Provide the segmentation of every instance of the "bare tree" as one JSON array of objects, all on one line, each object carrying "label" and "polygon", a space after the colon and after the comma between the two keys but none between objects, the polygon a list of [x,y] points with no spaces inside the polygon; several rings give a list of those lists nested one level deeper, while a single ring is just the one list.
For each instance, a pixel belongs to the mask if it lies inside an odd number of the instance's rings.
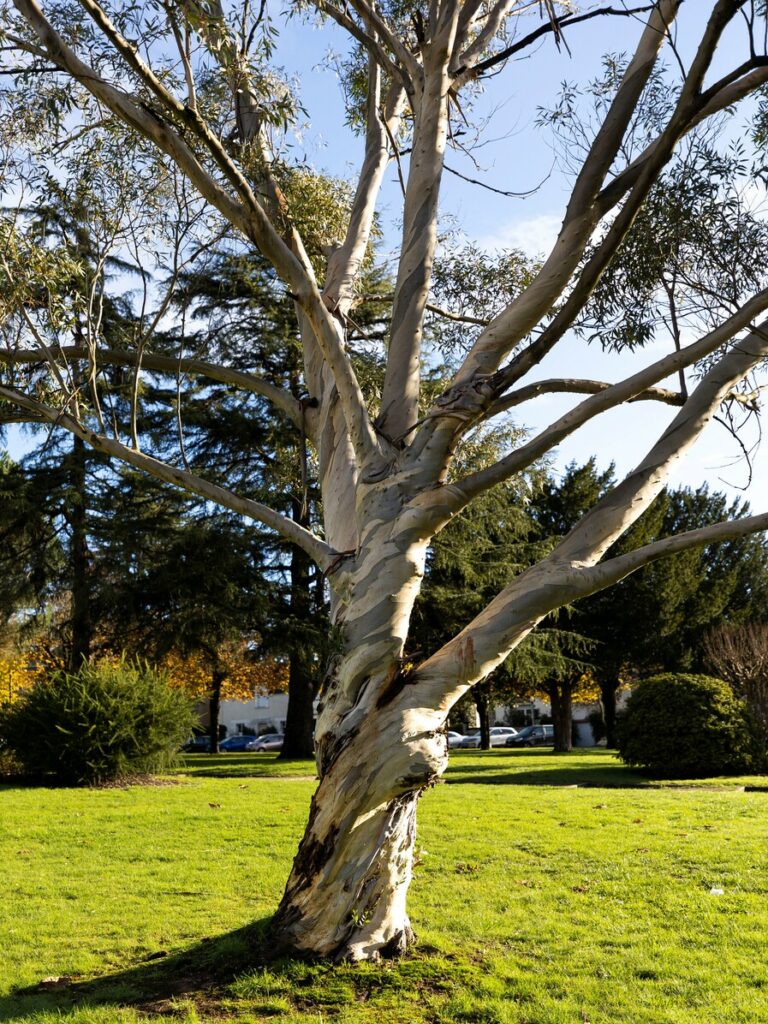
[{"label": "bare tree", "polygon": [[[202,358],[184,360],[184,373],[223,380],[257,391],[294,420],[314,445],[324,508],[324,536],[176,465],[160,461],[89,421],[69,384],[66,361],[106,365],[125,353],[47,344],[37,322],[42,313],[22,304],[23,327],[3,357],[8,364],[48,366],[49,387],[37,393],[10,384],[0,387],[0,401],[71,432],[102,452],[261,522],[302,548],[326,572],[340,644],[325,679],[316,733],[319,786],[272,931],[273,943],[310,955],[367,958],[403,951],[413,938],[406,910],[419,795],[439,778],[447,763],[446,716],[465,691],[485,678],[543,617],[668,553],[768,528],[768,513],[698,529],[604,560],[607,549],[648,506],[707,424],[768,354],[768,287],[743,292],[694,337],[678,332],[679,345],[618,382],[526,378],[580,320],[591,297],[683,138],[714,115],[725,114],[768,82],[763,5],[745,0],[697,2],[684,52],[676,44],[681,0],[593,8],[580,14],[570,4],[524,0],[437,0],[409,6],[313,0],[318,13],[347,34],[362,70],[349,94],[364,127],[364,152],[343,238],[328,248],[323,265],[307,249],[292,197],[292,169],[280,152],[281,122],[289,116],[287,91],[270,70],[266,47],[257,48],[262,14],[245,3],[184,0],[139,8],[90,0],[57,6],[42,0],[6,0],[4,46],[16,52],[18,89],[72,91],[77,102],[59,126],[71,138],[77,111],[84,132],[106,122],[114,133],[128,128],[195,190],[201,202],[266,257],[293,298],[304,347],[307,400],[298,401],[251,374],[234,375]],[[548,38],[562,45],[564,32],[584,32],[597,17],[613,18],[628,30],[640,23],[639,39],[585,145],[555,245],[541,265],[485,325],[468,316],[466,354],[438,398],[424,403],[421,373],[423,334],[438,238],[439,193],[446,148],[456,137],[454,122],[486,74],[514,74],[513,57]],[[523,471],[579,427],[623,403],[639,400],[674,403],[677,412],[636,468],[614,486],[545,558],[515,577],[458,635],[422,660],[408,661],[405,642],[430,540],[477,495]],[[396,157],[403,186],[402,237],[388,326],[389,340],[381,394],[363,388],[346,343],[359,277],[369,250],[377,198],[386,168]],[[463,476],[452,470],[456,447],[479,426],[545,392],[587,395],[566,413],[490,465]],[[661,124],[636,151],[627,142],[665,49],[679,77]],[[701,368],[694,388],[673,394],[659,384],[692,366]],[[157,372],[177,370],[145,346],[132,365]],[[723,67],[721,39],[741,33],[742,53],[733,67]],[[16,102],[15,117],[30,117],[27,104]]]},{"label": "bare tree", "polygon": [[751,712],[758,732],[758,740],[764,758],[768,756],[768,623],[748,623],[741,625],[724,624],[710,633],[704,640],[704,652],[711,669],[730,684],[737,696],[743,698]]}]

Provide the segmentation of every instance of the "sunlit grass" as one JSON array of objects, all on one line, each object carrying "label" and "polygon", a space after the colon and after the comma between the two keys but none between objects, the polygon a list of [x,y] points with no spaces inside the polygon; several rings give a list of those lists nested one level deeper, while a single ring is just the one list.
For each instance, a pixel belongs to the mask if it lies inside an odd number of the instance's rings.
[{"label": "sunlit grass", "polygon": [[[0,788],[0,861],[4,867],[0,914],[0,1020],[45,1024],[129,1024],[140,1021],[234,1022],[449,1024],[472,1021],[505,1024],[695,1024],[768,1022],[768,792],[743,792],[738,786],[766,783],[764,779],[720,780],[653,788],[602,750],[559,759],[547,751],[498,751],[453,754],[446,783],[425,795],[422,805],[411,915],[420,941],[414,956],[394,964],[334,967],[293,962],[255,963],[259,926],[275,908],[303,826],[313,785],[311,761],[284,766],[271,755],[227,755],[189,758],[192,774],[170,778],[165,785],[102,790]],[[240,776],[207,777],[203,772],[217,768]],[[279,777],[259,777],[274,768]]]}]

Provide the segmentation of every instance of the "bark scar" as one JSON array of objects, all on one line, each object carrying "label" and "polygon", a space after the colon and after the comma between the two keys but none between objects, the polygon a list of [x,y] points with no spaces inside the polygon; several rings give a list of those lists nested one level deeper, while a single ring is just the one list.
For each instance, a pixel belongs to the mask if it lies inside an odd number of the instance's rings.
[{"label": "bark scar", "polygon": [[474,644],[472,636],[468,635],[459,641],[457,648],[459,671],[459,681],[467,681],[475,673],[475,661]]},{"label": "bark scar", "polygon": [[414,671],[405,671],[399,662],[390,672],[384,683],[382,690],[377,700],[376,705],[377,711],[393,702],[407,685],[415,683],[416,680]]}]

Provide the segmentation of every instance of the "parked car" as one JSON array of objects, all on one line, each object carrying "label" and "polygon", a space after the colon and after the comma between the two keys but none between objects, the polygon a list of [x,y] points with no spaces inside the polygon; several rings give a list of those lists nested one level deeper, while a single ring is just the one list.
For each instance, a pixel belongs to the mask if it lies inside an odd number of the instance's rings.
[{"label": "parked car", "polygon": [[466,737],[462,734],[452,731],[448,731],[447,734],[449,749],[453,749],[461,746]]},{"label": "parked car", "polygon": [[514,736],[508,738],[504,744],[508,747],[530,747],[542,745],[550,745],[554,743],[553,729],[553,725],[534,725],[525,727]]},{"label": "parked car", "polygon": [[254,735],[244,735],[238,734],[226,738],[219,743],[219,752],[241,752],[249,749],[249,745],[254,739]]},{"label": "parked car", "polygon": [[[518,731],[511,727],[492,727],[490,730],[490,739],[491,747],[496,747],[503,746],[508,738],[515,736]],[[461,744],[462,748],[479,748],[481,740],[481,735],[480,730],[464,738]]]},{"label": "parked car", "polygon": [[210,752],[210,737],[207,735],[195,735],[181,747],[182,752],[187,753],[206,753]]},{"label": "parked car", "polygon": [[254,739],[247,745],[246,750],[263,752],[268,751],[281,751],[283,744],[284,734],[274,733],[269,734],[265,734]]}]

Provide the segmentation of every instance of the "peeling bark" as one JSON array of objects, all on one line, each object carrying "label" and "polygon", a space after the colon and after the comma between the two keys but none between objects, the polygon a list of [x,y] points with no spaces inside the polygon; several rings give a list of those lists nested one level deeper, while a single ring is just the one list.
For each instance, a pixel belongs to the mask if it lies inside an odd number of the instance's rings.
[{"label": "peeling bark", "polygon": [[414,938],[406,910],[406,895],[412,877],[416,810],[419,795],[441,774],[447,761],[447,743],[443,733],[431,729],[414,731],[414,718],[395,711],[382,714],[386,721],[374,724],[369,717],[332,762],[313,799],[308,827],[297,854],[283,899],[271,926],[270,939],[276,946],[312,956],[354,960],[396,955],[404,951]]}]

